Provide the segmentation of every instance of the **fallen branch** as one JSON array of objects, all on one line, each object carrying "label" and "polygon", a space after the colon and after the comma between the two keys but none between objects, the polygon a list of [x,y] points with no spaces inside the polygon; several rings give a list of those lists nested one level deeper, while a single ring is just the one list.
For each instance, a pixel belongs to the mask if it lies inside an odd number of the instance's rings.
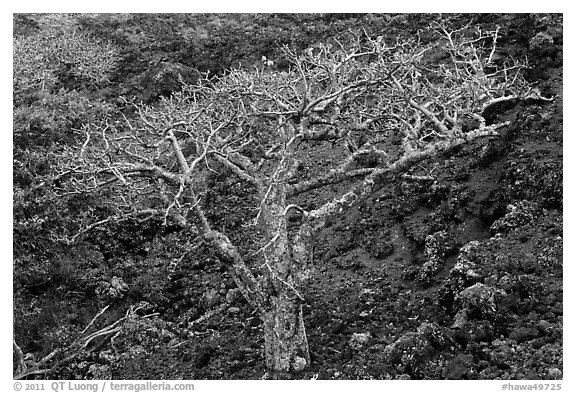
[{"label": "fallen branch", "polygon": [[[126,315],[113,323],[83,338],[79,337],[72,342],[69,346],[63,349],[59,347],[37,362],[33,362],[31,368],[26,364],[23,352],[14,340],[13,343],[13,349],[16,356],[17,366],[13,376],[15,380],[23,379],[32,375],[49,375],[56,371],[57,368],[73,360],[85,350],[90,342],[98,337],[107,336],[114,333],[115,337],[122,329],[118,325],[139,310],[132,307],[127,311]],[[97,313],[97,314],[80,334],[84,334],[94,323],[110,306],[107,306]],[[58,354],[65,354],[64,358],[57,361],[50,367],[45,366]]]}]

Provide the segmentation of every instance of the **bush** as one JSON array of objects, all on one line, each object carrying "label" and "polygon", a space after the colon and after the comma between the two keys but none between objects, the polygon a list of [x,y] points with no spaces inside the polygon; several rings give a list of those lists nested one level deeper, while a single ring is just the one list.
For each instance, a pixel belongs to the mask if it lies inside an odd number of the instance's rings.
[{"label": "bush", "polygon": [[89,36],[72,28],[65,31],[43,30],[35,34],[24,36],[15,36],[13,40],[13,51],[14,89],[16,102],[35,92],[51,91],[59,82],[64,83],[68,79],[76,79],[97,88],[106,85],[118,59],[118,52],[111,43],[99,42]]}]

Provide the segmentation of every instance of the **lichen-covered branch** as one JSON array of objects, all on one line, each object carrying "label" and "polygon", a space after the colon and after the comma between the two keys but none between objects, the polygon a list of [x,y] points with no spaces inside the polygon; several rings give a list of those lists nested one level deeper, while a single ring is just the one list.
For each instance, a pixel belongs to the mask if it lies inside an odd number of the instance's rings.
[{"label": "lichen-covered branch", "polygon": [[498,135],[496,129],[509,125],[506,122],[501,124],[490,126],[467,133],[451,139],[437,142],[429,145],[423,149],[411,152],[403,156],[393,163],[381,168],[374,168],[370,174],[358,185],[346,193],[324,204],[315,210],[309,211],[306,215],[306,220],[312,223],[311,225],[317,229],[324,226],[326,217],[335,213],[341,212],[360,199],[365,197],[371,193],[377,185],[382,184],[383,180],[390,176],[402,173],[422,161],[470,141],[481,137]]}]

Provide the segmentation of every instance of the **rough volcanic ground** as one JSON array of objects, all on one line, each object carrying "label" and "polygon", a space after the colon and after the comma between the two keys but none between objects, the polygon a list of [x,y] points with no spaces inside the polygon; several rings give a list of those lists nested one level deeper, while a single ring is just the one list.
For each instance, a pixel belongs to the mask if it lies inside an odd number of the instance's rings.
[{"label": "rough volcanic ground", "polygon": [[[515,124],[503,138],[495,139],[485,146],[480,143],[463,148],[447,160],[424,163],[423,168],[435,168],[433,184],[420,184],[405,179],[383,186],[372,196],[340,217],[318,236],[315,257],[316,274],[306,293],[306,320],[313,361],[312,367],[303,378],[336,379],[379,378],[446,379],[558,379],[562,377],[562,199],[561,102],[541,107],[530,104],[514,112]],[[239,298],[227,311],[198,326],[197,335],[186,341],[170,334],[157,321],[158,343],[153,348],[131,349],[124,354],[134,354],[112,370],[112,378],[228,378],[232,379],[259,378],[264,374],[262,333],[258,317]],[[221,271],[188,273],[187,286],[211,285],[217,289],[203,293],[203,302],[208,296],[217,305],[233,286],[230,280],[221,281]],[[150,337],[140,340],[150,346]]]},{"label": "rough volcanic ground", "polygon": [[[499,108],[492,117],[512,122],[500,137],[477,141],[419,165],[408,174],[430,176],[429,181],[400,176],[379,187],[371,196],[336,218],[317,236],[314,254],[316,273],[306,291],[305,319],[313,364],[299,379],[561,379],[563,367],[562,208],[562,51],[542,54],[534,50],[532,61],[537,58],[533,78],[545,96],[557,97],[550,103],[525,102],[515,106]],[[258,379],[264,375],[263,338],[260,319],[235,292],[231,277],[201,247],[175,266],[162,267],[162,288],[153,287],[156,277],[147,275],[139,266],[144,262],[165,266],[164,243],[170,244],[170,234],[163,234],[150,242],[145,256],[124,256],[123,264],[147,292],[130,294],[134,298],[142,298],[159,306],[132,317],[110,347],[107,342],[84,361],[59,370],[62,378],[165,379]],[[251,249],[250,233],[242,230],[241,208],[250,194],[235,179],[219,179],[227,194],[214,197],[212,218],[230,230],[232,238]],[[512,20],[507,43],[511,52],[528,43],[515,41],[527,27]],[[306,151],[311,163],[338,159],[333,149]],[[330,197],[337,189],[327,189],[302,196],[300,201],[312,205]],[[188,323],[225,304],[224,311],[190,329]],[[121,316],[127,305],[117,304],[114,318]],[[181,334],[185,326],[194,332],[192,338]],[[561,32],[554,42],[561,48]],[[114,267],[114,259],[105,262]]]},{"label": "rough volcanic ground", "polygon": [[[530,103],[501,111],[500,116],[514,123],[501,137],[474,143],[444,157],[422,163],[412,174],[433,176],[433,180],[422,182],[400,178],[381,187],[369,198],[338,217],[318,236],[315,251],[316,274],[306,292],[306,320],[313,361],[311,369],[302,378],[337,379],[377,378],[382,379],[562,379],[562,125],[561,70],[554,70],[549,81],[550,93],[559,96],[553,103],[541,105]],[[114,378],[228,378],[232,379],[259,378],[264,374],[262,333],[258,317],[240,299],[223,314],[198,327],[198,335],[175,348],[163,345],[125,362],[111,373]],[[189,285],[210,282],[218,289],[219,279],[199,272],[191,275]],[[228,279],[214,295],[222,297],[234,286]],[[330,191],[311,196],[313,200],[330,197]]]}]

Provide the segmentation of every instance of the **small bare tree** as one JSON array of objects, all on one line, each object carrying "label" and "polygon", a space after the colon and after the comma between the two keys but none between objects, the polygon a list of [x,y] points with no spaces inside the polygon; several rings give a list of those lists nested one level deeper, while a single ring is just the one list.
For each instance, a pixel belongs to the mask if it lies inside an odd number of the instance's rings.
[{"label": "small bare tree", "polygon": [[[202,236],[229,271],[248,303],[258,311],[264,323],[266,365],[272,378],[304,370],[311,362],[302,314],[303,290],[313,271],[311,246],[313,234],[324,226],[328,215],[341,213],[384,181],[409,169],[422,160],[477,138],[495,135],[509,123],[488,124],[485,112],[498,102],[533,98],[542,99],[521,77],[523,62],[495,64],[498,30],[485,32],[468,28],[452,31],[440,25],[434,30],[440,35],[435,43],[424,45],[416,38],[391,44],[381,37],[374,38],[351,34],[345,43],[337,40],[310,48],[300,54],[286,48],[283,52],[290,63],[289,70],[280,72],[265,68],[254,71],[232,70],[223,77],[202,80],[163,100],[156,106],[136,105],[136,118],[102,126],[88,125],[83,129],[86,138],[80,149],[62,153],[59,194],[106,190],[109,205],[117,213],[106,217],[87,216],[82,230],[67,236],[72,242],[93,228],[121,219],[158,217]],[[216,229],[206,217],[202,199],[206,177],[215,161],[253,187],[259,202],[254,211],[253,224],[259,226],[259,250],[252,255],[243,255],[226,234]],[[338,142],[348,154],[334,167],[326,168],[316,177],[300,180],[297,173],[301,148],[326,141]],[[309,211],[295,204],[295,197],[311,190],[353,179],[353,184],[348,191]],[[297,230],[288,230],[287,214],[292,210],[300,213]],[[402,137],[400,146],[389,143],[394,135]],[[362,164],[367,154],[374,158],[371,166]]]}]

